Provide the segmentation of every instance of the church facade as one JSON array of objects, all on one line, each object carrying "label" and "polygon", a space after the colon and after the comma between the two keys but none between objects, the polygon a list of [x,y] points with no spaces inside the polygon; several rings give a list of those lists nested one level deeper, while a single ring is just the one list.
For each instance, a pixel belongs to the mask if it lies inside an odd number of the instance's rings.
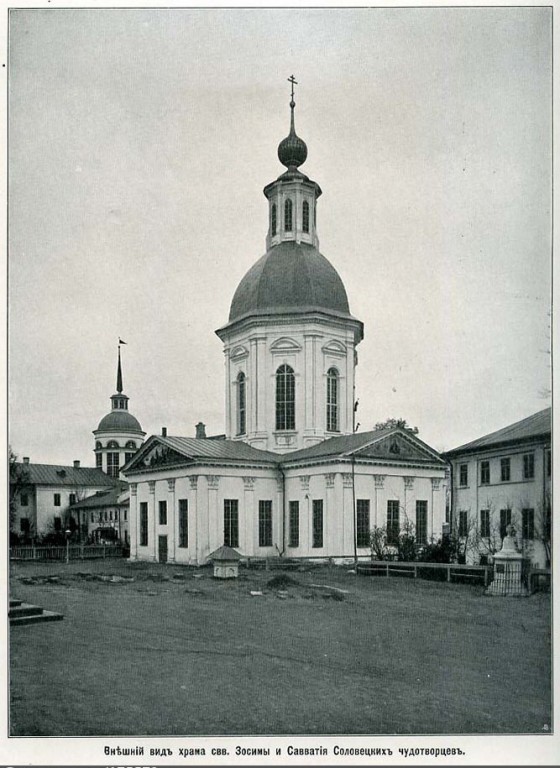
[{"label": "church facade", "polygon": [[278,159],[287,169],[263,190],[268,202],[267,250],[243,278],[233,296],[228,322],[216,332],[225,347],[226,436],[221,438],[152,436],[120,470],[130,484],[130,538],[132,559],[203,564],[210,553],[225,543],[246,556],[350,557],[369,553],[369,532],[373,527],[385,527],[389,544],[394,544],[404,526],[414,528],[418,542],[440,537],[445,517],[445,461],[410,431],[397,428],[356,434],[354,429],[355,375],[358,345],[363,337],[363,324],[351,315],[345,287],[333,266],[318,250],[317,209],[321,188],[298,169],[307,158],[307,147],[295,132],[293,93],[290,132],[278,147]]}]

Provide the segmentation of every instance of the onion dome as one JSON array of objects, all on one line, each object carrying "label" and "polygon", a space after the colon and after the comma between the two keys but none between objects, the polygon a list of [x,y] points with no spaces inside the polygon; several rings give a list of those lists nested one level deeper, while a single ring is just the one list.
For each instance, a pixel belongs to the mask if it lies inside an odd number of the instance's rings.
[{"label": "onion dome", "polygon": [[294,111],[295,107],[293,86],[296,82],[293,74],[289,79],[292,85],[291,99],[290,103],[291,117],[290,134],[280,142],[278,149],[278,157],[281,163],[290,170],[296,169],[305,162],[307,155],[307,147],[304,141],[298,137],[295,131]]}]

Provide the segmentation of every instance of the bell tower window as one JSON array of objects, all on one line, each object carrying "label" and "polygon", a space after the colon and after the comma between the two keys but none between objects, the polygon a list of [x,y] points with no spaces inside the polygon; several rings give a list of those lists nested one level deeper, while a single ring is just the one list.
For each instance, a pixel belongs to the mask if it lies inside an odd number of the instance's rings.
[{"label": "bell tower window", "polygon": [[276,376],[276,430],[295,430],[295,378],[293,369],[287,365],[282,365],[277,369]]},{"label": "bell tower window", "polygon": [[271,207],[271,235],[274,236],[277,234],[277,210],[276,203],[273,203]]},{"label": "bell tower window", "polygon": [[309,204],[307,200],[304,200],[302,208],[302,228],[304,233],[309,233]]},{"label": "bell tower window", "polygon": [[284,209],[284,231],[291,232],[293,228],[293,205],[292,200],[288,198],[285,202]]},{"label": "bell tower window", "polygon": [[244,373],[240,372],[237,377],[237,435],[243,435],[246,431],[246,382]]},{"label": "bell tower window", "polygon": [[339,431],[338,406],[338,385],[339,381],[338,371],[334,368],[329,368],[327,375],[327,431],[334,432]]}]

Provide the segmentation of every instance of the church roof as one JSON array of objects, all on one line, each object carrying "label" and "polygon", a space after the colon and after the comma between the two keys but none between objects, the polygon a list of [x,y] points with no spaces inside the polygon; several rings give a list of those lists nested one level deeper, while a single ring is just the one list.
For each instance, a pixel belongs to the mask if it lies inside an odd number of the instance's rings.
[{"label": "church roof", "polygon": [[507,444],[522,442],[541,437],[550,437],[551,433],[552,419],[551,407],[548,407],[526,418],[446,452],[445,455],[451,457],[457,454],[501,446]]},{"label": "church roof", "polygon": [[80,486],[84,487],[107,486],[113,486],[116,481],[98,468],[76,467],[72,466],[28,463],[18,463],[18,467],[26,484],[31,485],[66,486]]},{"label": "church roof", "polygon": [[445,461],[437,453],[414,434],[401,428],[392,428],[361,433],[357,433],[330,438],[312,446],[282,456],[282,463],[286,463],[325,459],[365,458],[389,460],[395,463],[400,463],[410,461],[445,465]]},{"label": "church roof", "polygon": [[316,248],[309,244],[292,241],[285,241],[274,246],[251,267],[239,284],[232,300],[229,317],[230,323],[251,315],[321,310],[350,317],[350,313],[347,295],[342,280],[333,266]]},{"label": "church roof", "polygon": [[144,433],[139,422],[131,413],[126,410],[113,410],[101,419],[96,431],[136,432],[144,435]]}]

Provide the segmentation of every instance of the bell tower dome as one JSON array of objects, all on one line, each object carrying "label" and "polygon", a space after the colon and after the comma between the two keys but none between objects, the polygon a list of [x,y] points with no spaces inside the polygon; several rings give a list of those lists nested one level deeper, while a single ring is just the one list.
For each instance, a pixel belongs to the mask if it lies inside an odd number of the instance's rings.
[{"label": "bell tower dome", "polygon": [[355,348],[363,337],[363,324],[351,315],[344,285],[337,271],[320,252],[317,231],[317,201],[321,193],[320,186],[298,170],[308,157],[307,144],[296,134],[293,74],[289,79],[291,90],[289,134],[278,145],[278,158],[287,170],[263,189],[268,202],[268,229],[265,253],[243,277],[233,296],[228,323],[216,332],[223,342],[226,361],[226,434],[228,438],[243,440],[258,448],[281,452],[287,452],[312,445],[328,437],[353,432]]}]

